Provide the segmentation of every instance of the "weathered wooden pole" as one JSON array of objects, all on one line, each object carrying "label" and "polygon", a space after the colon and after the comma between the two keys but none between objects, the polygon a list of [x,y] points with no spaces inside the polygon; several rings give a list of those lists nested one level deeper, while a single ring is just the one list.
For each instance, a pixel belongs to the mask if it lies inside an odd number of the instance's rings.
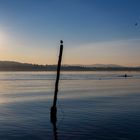
[{"label": "weathered wooden pole", "polygon": [[61,64],[63,49],[63,42],[61,39],[60,44],[60,49],[58,62],[57,69],[57,73],[55,85],[54,97],[53,104],[51,108],[51,112],[50,116],[51,118],[51,122],[53,122],[53,123],[57,121],[57,109],[56,105],[57,101],[57,96],[58,90],[59,80],[60,74]]}]

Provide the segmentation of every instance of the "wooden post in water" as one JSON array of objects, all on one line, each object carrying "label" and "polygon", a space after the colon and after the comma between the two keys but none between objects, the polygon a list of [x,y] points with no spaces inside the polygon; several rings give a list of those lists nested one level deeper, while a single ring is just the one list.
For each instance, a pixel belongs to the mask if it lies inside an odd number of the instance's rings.
[{"label": "wooden post in water", "polygon": [[58,62],[57,69],[57,73],[55,85],[54,98],[53,103],[53,107],[52,105],[50,114],[51,120],[51,122],[54,123],[57,121],[57,109],[56,105],[57,101],[57,96],[58,90],[59,80],[60,74],[61,64],[63,49],[63,42],[61,39],[60,44],[60,49]]}]

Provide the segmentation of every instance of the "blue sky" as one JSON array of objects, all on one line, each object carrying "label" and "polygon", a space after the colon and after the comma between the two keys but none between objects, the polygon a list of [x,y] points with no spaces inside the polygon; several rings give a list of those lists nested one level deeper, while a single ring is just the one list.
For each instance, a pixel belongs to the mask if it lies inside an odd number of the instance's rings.
[{"label": "blue sky", "polygon": [[[65,49],[64,54],[63,63],[72,64],[86,64],[103,63],[107,64],[111,63],[125,65],[140,65],[140,62],[138,61],[140,52],[140,12],[140,0],[0,0],[0,40],[1,60],[12,60],[36,63],[44,64],[47,63],[51,64],[56,62],[58,51],[59,40],[62,39],[64,40]],[[133,25],[138,22],[138,26]]]}]

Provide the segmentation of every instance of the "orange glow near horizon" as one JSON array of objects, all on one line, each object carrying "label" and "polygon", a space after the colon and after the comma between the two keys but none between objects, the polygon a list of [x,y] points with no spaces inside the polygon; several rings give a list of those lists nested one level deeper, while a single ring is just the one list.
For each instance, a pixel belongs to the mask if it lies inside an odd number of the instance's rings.
[{"label": "orange glow near horizon", "polygon": [[[140,66],[140,61],[139,63],[140,55],[139,57],[140,47],[139,49],[140,40],[123,40],[119,41],[101,42],[96,43],[84,44],[74,45],[76,44],[70,45],[64,42],[64,51],[62,63],[65,64],[69,64],[74,65],[79,64],[83,65],[102,64],[114,64],[126,66]],[[51,46],[44,43],[46,42],[44,42],[41,44],[34,43],[29,41],[29,42],[18,40],[6,38],[6,34],[0,32],[0,60],[15,61],[27,63],[40,64],[57,64],[58,54],[59,48],[58,46],[46,47],[47,46]],[[135,49],[131,47],[135,45]]]}]

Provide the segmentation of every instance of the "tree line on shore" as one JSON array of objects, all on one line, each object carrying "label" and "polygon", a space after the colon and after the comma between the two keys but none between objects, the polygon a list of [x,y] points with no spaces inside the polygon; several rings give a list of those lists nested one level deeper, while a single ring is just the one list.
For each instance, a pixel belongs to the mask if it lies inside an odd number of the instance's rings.
[{"label": "tree line on shore", "polygon": [[[57,67],[57,65],[41,65],[37,64],[23,63],[11,61],[0,61],[0,71],[56,71]],[[100,67],[93,66],[77,65],[62,65],[61,70],[64,71],[140,71],[140,67],[129,67],[117,66],[119,67],[113,66],[108,66],[110,67],[106,66]]]}]

